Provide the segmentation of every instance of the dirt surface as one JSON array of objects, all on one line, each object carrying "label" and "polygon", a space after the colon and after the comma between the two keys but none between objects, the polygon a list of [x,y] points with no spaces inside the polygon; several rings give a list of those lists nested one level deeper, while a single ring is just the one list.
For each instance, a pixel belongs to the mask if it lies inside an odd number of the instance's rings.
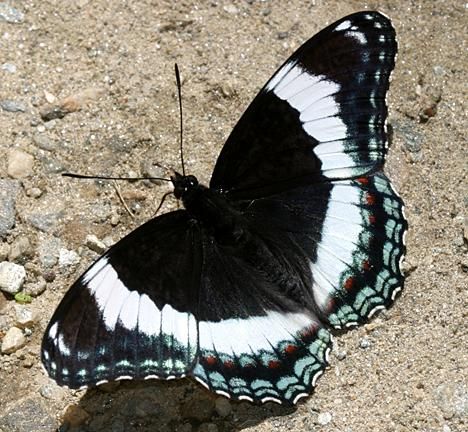
[{"label": "dirt surface", "polygon": [[[47,0],[0,3],[25,14],[16,19],[0,17],[0,101],[14,101],[23,110],[0,110],[0,177],[11,180],[12,149],[21,150],[33,157],[33,167],[21,153],[14,228],[0,242],[2,252],[27,269],[26,287],[31,293],[46,278],[46,289],[26,307],[39,315],[35,324],[25,328],[26,345],[11,354],[0,355],[0,431],[48,431],[174,431],[394,431],[459,432],[467,430],[468,398],[467,369],[468,342],[466,324],[468,263],[466,105],[466,4],[458,0],[422,1],[184,1],[179,3],[166,1]],[[86,235],[93,234],[111,244],[151,217],[168,186],[147,182],[119,183],[120,192],[135,217],[129,217],[111,182],[80,181],[60,177],[61,170],[91,174],[140,175],[147,171],[169,175],[167,168],[179,168],[177,99],[173,67],[176,60],[182,70],[185,117],[185,152],[187,169],[206,184],[224,140],[253,96],[291,52],[321,28],[345,15],[365,8],[379,9],[391,17],[399,38],[399,56],[389,95],[393,141],[386,169],[404,199],[409,222],[406,288],[392,309],[363,327],[337,336],[330,367],[311,396],[293,410],[269,404],[259,407],[244,403],[224,403],[189,381],[138,383],[126,383],[97,390],[77,392],[59,388],[42,371],[39,356],[40,339],[52,312],[73,280],[99,255],[86,246]],[[0,339],[16,323],[16,301],[0,292]],[[69,97],[62,118],[43,122],[46,106]],[[175,201],[169,198],[162,211],[175,209]]]}]

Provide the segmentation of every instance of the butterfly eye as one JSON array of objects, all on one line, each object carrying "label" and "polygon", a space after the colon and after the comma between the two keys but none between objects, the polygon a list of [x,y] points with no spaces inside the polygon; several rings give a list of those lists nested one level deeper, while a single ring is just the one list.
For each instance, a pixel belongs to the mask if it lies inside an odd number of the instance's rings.
[{"label": "butterfly eye", "polygon": [[194,187],[198,185],[198,181],[195,176],[191,175],[189,175],[186,180],[187,182],[187,187]]}]

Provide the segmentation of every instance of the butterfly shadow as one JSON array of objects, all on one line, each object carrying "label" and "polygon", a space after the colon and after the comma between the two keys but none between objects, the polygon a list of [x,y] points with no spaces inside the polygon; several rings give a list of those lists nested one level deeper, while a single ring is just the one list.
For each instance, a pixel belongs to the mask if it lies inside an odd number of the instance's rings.
[{"label": "butterfly shadow", "polygon": [[[136,431],[184,432],[202,430],[216,430],[220,432],[240,431],[257,425],[271,417],[286,416],[294,412],[297,408],[278,405],[271,402],[261,405],[244,402],[234,402],[210,393],[189,379],[175,381],[121,382],[108,383],[87,391],[79,402],[78,416],[76,409],[65,414],[59,431],[75,432]],[[213,424],[217,427],[211,426],[204,424]]]}]

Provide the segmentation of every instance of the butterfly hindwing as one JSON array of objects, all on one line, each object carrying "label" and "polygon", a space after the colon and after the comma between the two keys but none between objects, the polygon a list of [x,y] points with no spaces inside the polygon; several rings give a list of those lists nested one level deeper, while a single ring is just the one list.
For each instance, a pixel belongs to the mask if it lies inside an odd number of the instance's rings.
[{"label": "butterfly hindwing", "polygon": [[385,123],[387,112],[385,98],[397,48],[394,30],[388,18],[377,12],[360,12],[341,19],[320,32],[298,49],[273,76],[247,109],[231,133],[218,159],[211,181],[211,187],[224,191],[234,197],[258,197],[283,188],[329,179],[340,179],[364,175],[382,166],[386,150],[386,138]]},{"label": "butterfly hindwing", "polygon": [[[287,283],[276,283],[272,267],[278,264],[265,252],[266,245],[260,237],[255,237],[246,243],[241,250],[232,250],[212,244],[205,244],[205,264],[203,269],[199,316],[199,357],[192,374],[197,380],[216,393],[238,400],[247,400],[259,402],[271,401],[290,404],[309,394],[327,364],[327,358],[331,343],[331,336],[312,312],[304,307],[299,296],[288,296]],[[284,278],[297,279],[297,274],[291,269],[291,275],[283,274]]]},{"label": "butterfly hindwing", "polygon": [[143,225],[119,242],[89,268],[69,290],[50,321],[43,340],[42,353],[43,362],[50,375],[60,384],[76,388],[111,380],[155,377],[164,378],[183,376],[191,369],[197,355],[198,332],[196,320],[198,289],[201,261],[200,243],[196,231],[190,228],[186,211],[180,211],[158,217]]}]

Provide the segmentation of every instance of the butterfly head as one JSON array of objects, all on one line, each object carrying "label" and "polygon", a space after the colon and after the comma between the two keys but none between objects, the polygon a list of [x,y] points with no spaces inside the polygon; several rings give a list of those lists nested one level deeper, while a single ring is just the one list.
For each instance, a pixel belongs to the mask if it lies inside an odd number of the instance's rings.
[{"label": "butterfly head", "polygon": [[199,183],[195,176],[191,175],[185,176],[175,172],[173,176],[171,176],[171,180],[174,186],[174,194],[177,199],[181,199],[188,191],[197,187]]}]

